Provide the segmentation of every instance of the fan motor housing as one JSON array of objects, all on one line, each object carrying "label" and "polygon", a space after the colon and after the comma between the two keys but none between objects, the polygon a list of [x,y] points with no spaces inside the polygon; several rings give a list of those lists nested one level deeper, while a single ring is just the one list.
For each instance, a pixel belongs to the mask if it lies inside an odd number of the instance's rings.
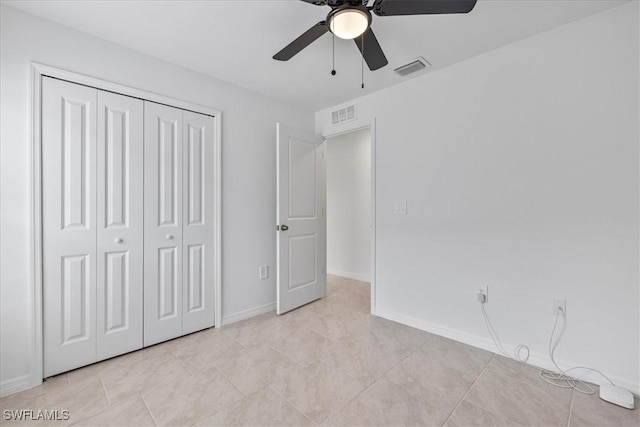
[{"label": "fan motor housing", "polygon": [[361,12],[363,16],[367,18],[367,28],[369,28],[372,22],[372,17],[370,11],[366,7],[359,5],[343,4],[343,5],[336,7],[331,10],[327,16],[326,21],[329,31],[333,33],[332,26],[332,20],[335,16],[348,11],[357,11]]}]

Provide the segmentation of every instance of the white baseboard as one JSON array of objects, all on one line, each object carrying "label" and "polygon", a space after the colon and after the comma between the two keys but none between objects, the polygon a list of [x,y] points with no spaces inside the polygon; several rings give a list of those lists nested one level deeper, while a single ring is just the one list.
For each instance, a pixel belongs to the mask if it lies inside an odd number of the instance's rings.
[{"label": "white baseboard", "polygon": [[[496,353],[496,349],[495,345],[491,339],[471,334],[408,316],[383,310],[378,309],[372,314],[374,315],[447,338],[485,350]],[[640,396],[640,383],[636,382],[631,379],[609,374],[610,373],[604,372],[615,384],[628,390]],[[547,354],[544,354],[532,352],[527,363],[538,368],[556,370],[549,358]],[[575,378],[599,385],[606,381],[598,374],[594,372],[576,370],[571,373]],[[581,366],[580,364],[569,361],[561,360],[556,360],[560,366]],[[505,351],[512,354],[516,346],[503,344]]]},{"label": "white baseboard", "polygon": [[33,379],[30,374],[6,380],[0,383],[0,397],[2,397],[28,389],[36,386],[41,384],[41,380],[38,382]]},{"label": "white baseboard", "polygon": [[222,326],[229,325],[233,323],[253,317],[258,315],[267,313],[276,310],[276,302],[272,302],[267,304],[266,304],[224,316],[222,320]]},{"label": "white baseboard", "polygon": [[356,273],[347,272],[335,269],[331,267],[327,267],[327,274],[343,277],[360,281],[366,282],[370,282],[370,277],[367,275],[360,274]]}]

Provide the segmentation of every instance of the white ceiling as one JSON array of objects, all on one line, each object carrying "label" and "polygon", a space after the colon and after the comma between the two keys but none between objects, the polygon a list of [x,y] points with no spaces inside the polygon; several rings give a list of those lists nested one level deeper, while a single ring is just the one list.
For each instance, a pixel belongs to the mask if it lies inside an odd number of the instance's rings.
[{"label": "white ceiling", "polygon": [[[313,110],[341,103],[370,92],[379,90],[513,42],[621,4],[627,1],[597,0],[480,0],[472,12],[465,15],[375,17],[372,26],[390,64],[379,71],[371,72],[365,67],[365,89],[360,89],[361,57],[353,42],[336,38],[336,76],[330,76],[332,37],[326,34],[288,62],[275,61],[270,57],[315,23],[324,19],[330,9],[294,0],[277,1],[273,0],[210,0],[206,1],[6,1],[8,5],[153,56],[264,94],[290,104]],[[425,58],[433,65],[428,70],[405,77],[396,76],[393,69],[420,56]]]}]

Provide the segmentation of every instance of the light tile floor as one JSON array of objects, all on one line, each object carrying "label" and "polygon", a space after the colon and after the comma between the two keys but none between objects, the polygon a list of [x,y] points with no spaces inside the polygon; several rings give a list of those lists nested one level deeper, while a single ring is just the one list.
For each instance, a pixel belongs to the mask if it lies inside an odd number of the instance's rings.
[{"label": "light tile floor", "polygon": [[69,410],[71,419],[57,424],[96,425],[249,426],[355,426],[359,425],[396,426],[499,426],[533,425],[542,426],[640,426],[640,410],[630,411],[602,401],[598,398],[554,387],[540,380],[536,369],[463,344],[369,315],[370,299],[368,284],[330,276],[328,297],[282,316],[271,313],[221,328],[207,330],[51,378],[39,387],[0,399],[1,425],[28,424],[4,420],[4,410],[26,409]]}]

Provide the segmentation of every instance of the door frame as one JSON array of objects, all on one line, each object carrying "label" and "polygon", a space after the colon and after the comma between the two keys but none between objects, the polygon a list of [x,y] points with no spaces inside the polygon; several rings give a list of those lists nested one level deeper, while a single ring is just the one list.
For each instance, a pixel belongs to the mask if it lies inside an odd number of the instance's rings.
[{"label": "door frame", "polygon": [[[352,127],[341,127],[340,131],[323,133],[322,136],[325,140],[335,137],[361,130],[370,129],[370,134],[371,180],[371,217],[370,240],[370,277],[371,313],[376,313],[376,118],[374,117],[367,121],[362,121],[354,122]],[[325,216],[325,225],[327,220]]]},{"label": "door frame", "polygon": [[215,270],[214,295],[214,326],[222,326],[222,303],[221,222],[222,179],[221,168],[221,138],[222,112],[218,109],[200,105],[119,84],[35,62],[30,62],[31,83],[30,88],[30,161],[30,248],[29,253],[30,311],[29,316],[31,320],[29,341],[31,345],[29,357],[31,367],[29,380],[16,385],[14,390],[2,390],[8,393],[41,384],[43,377],[43,296],[42,217],[42,160],[41,109],[42,77],[50,77],[102,90],[162,104],[214,117],[215,123],[214,146],[215,159],[214,188],[216,195],[214,202],[214,266]]}]

